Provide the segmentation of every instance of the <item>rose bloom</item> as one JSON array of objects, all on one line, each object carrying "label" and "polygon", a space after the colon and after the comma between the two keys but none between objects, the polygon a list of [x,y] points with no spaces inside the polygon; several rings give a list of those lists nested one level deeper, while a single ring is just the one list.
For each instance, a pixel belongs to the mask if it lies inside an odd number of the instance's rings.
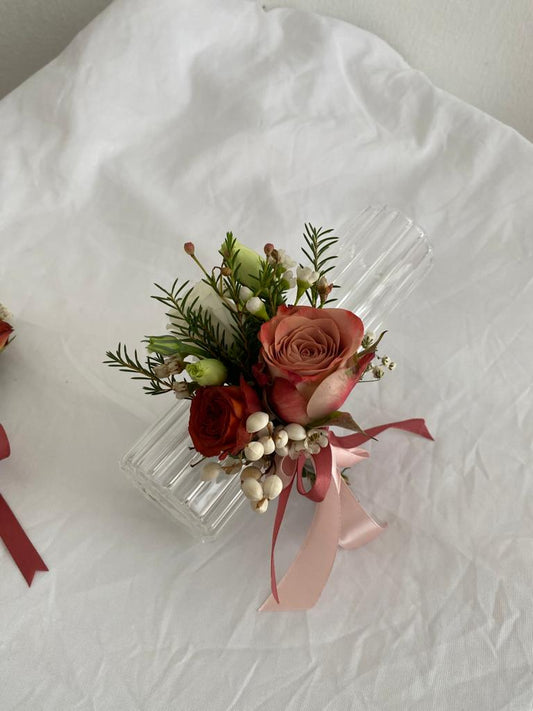
[{"label": "rose bloom", "polygon": [[231,454],[236,454],[246,446],[251,438],[245,427],[246,420],[249,415],[261,409],[259,400],[254,390],[242,378],[240,386],[219,386],[201,387],[197,389],[191,403],[189,423],[189,432],[195,449],[201,454],[208,457]]},{"label": "rose bloom", "polygon": [[2,351],[9,341],[10,336],[13,332],[12,326],[6,321],[0,320],[0,351]]},{"label": "rose bloom", "polygon": [[352,360],[361,344],[364,332],[363,323],[355,314],[343,309],[315,308],[304,306],[287,307],[282,305],[274,318],[262,325],[259,336],[262,345],[261,357],[273,380],[269,393],[270,404],[284,421],[305,424],[324,417],[340,407],[362,374],[362,361],[356,369]]}]

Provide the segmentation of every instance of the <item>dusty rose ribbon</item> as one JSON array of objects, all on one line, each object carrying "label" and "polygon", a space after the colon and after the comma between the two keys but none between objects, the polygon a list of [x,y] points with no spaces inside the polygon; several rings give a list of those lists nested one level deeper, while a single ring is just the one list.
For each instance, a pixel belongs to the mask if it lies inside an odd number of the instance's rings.
[{"label": "dusty rose ribbon", "polygon": [[[340,437],[330,432],[330,445],[313,456],[316,476],[312,486],[307,492],[304,487],[302,474],[305,461],[303,454],[298,460],[282,459],[280,469],[285,486],[279,498],[272,536],[271,557],[271,594],[261,607],[261,611],[280,611],[309,609],[316,603],[329,577],[338,546],[348,549],[353,549],[366,544],[378,536],[386,528],[373,519],[364,509],[353,495],[341,476],[339,470],[369,456],[365,450],[359,449],[360,445],[387,429],[394,428],[413,433],[428,439],[433,439],[422,419],[417,418],[373,427],[364,434],[356,434]],[[299,493],[316,502],[314,517],[301,548],[286,574],[277,585],[274,554],[277,539],[292,487],[295,481]]]},{"label": "dusty rose ribbon", "polygon": [[[0,493],[0,536],[27,583],[30,587],[36,571],[48,571],[47,567],[33,545],[2,495]],[[10,445],[4,429],[0,424],[0,460],[6,458],[10,455]]]}]

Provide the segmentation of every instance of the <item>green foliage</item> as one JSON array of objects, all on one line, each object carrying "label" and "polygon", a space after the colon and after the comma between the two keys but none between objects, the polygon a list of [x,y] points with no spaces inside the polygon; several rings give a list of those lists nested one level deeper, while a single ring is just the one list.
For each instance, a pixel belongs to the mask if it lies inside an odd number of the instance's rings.
[{"label": "green foliage", "polygon": [[153,395],[161,394],[172,391],[172,387],[174,380],[173,375],[166,379],[161,379],[155,373],[154,368],[163,363],[163,357],[159,354],[147,357],[145,367],[140,363],[136,349],[132,358],[129,354],[126,347],[119,343],[116,352],[106,351],[107,360],[103,363],[118,369],[122,372],[133,373],[132,379],[148,381],[148,385],[143,386],[143,390],[148,394]]},{"label": "green foliage", "polygon": [[[338,242],[338,238],[332,235],[333,229],[314,228],[311,224],[305,224],[305,231],[303,235],[308,249],[302,247],[303,253],[309,261],[311,268],[318,273],[318,281],[329,273],[335,267],[332,263],[338,256],[327,252]],[[328,303],[332,303],[336,299],[329,299],[322,303],[316,281],[306,292],[307,297],[311,306],[316,307],[323,306]]]}]

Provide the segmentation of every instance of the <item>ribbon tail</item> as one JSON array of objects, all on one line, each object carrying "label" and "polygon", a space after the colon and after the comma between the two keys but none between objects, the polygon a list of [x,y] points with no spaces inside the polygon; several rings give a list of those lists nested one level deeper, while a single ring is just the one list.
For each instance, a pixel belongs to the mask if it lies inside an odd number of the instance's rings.
[{"label": "ribbon tail", "polygon": [[48,571],[48,568],[28,537],[4,498],[0,494],[0,537],[4,542],[15,563],[29,586],[31,586],[34,576],[37,571]]},{"label": "ribbon tail", "polygon": [[354,549],[362,546],[373,540],[385,530],[387,524],[381,525],[369,514],[365,510],[353,494],[344,480],[342,480],[340,486],[340,511],[341,520],[339,542],[340,547],[347,549]]},{"label": "ribbon tail", "polygon": [[317,468],[329,467],[332,475],[332,480],[324,499],[315,509],[313,520],[300,550],[291,566],[275,590],[278,599],[272,593],[261,606],[260,611],[274,611],[307,610],[315,605],[329,577],[336,555],[340,531],[340,487],[333,448],[327,447],[315,460]]}]

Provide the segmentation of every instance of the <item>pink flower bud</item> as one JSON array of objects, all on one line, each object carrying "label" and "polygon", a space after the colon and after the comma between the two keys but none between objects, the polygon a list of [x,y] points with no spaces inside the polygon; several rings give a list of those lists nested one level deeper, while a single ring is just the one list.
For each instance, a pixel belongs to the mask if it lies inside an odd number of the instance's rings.
[{"label": "pink flower bud", "polygon": [[265,255],[268,256],[274,251],[274,245],[271,243],[267,243],[266,245],[265,243],[264,249]]},{"label": "pink flower bud", "polygon": [[190,242],[186,242],[184,245],[184,249],[187,254],[191,256],[193,256],[195,252],[195,248],[194,243]]}]

